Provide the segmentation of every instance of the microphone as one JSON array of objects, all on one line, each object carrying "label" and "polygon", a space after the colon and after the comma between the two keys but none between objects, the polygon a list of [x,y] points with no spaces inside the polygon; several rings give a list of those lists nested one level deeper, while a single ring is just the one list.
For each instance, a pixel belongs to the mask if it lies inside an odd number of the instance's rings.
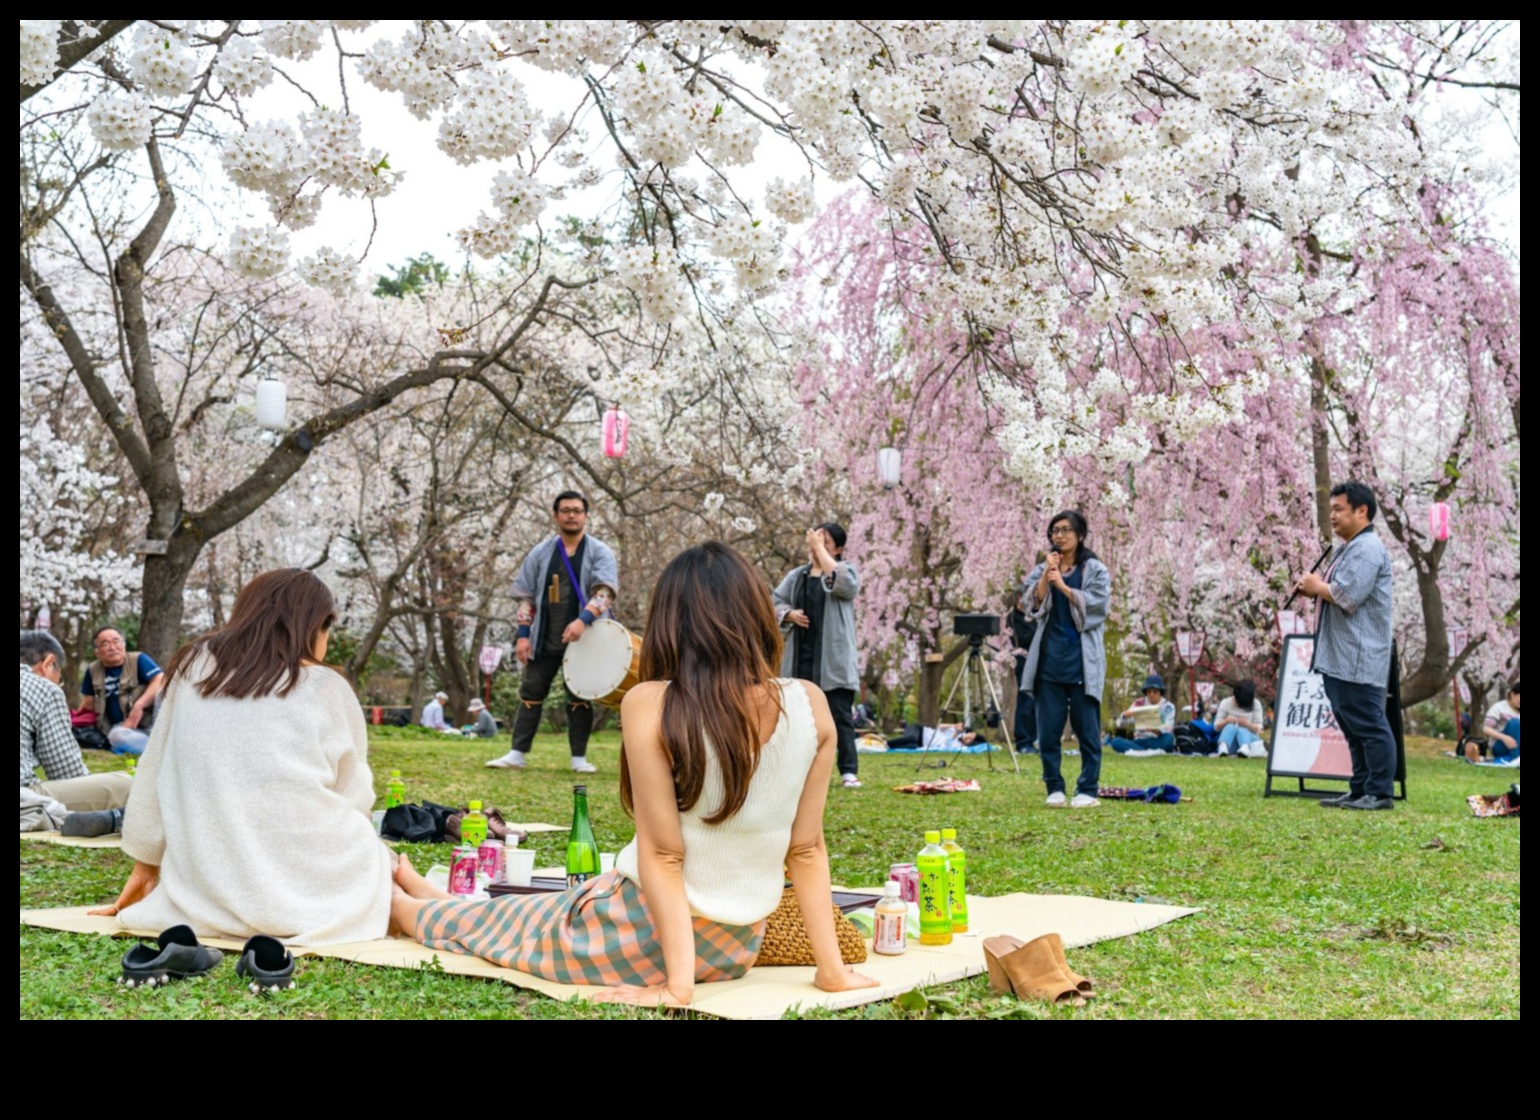
[{"label": "microphone", "polygon": [[[1311,575],[1315,573],[1329,557],[1334,549],[1334,545],[1328,544],[1326,548],[1310,570]],[[1286,610],[1290,608],[1299,594],[1299,588],[1297,584],[1293,591],[1286,601],[1282,609]]]}]

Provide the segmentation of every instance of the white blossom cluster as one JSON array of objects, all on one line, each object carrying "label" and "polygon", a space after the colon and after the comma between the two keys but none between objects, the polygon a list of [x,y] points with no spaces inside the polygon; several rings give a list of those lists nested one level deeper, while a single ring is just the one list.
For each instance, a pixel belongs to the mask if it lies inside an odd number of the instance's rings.
[{"label": "white blossom cluster", "polygon": [[310,58],[321,49],[328,21],[316,20],[261,20],[261,39],[270,52],[278,57],[300,61]]},{"label": "white blossom cluster", "polygon": [[116,490],[116,478],[88,469],[84,452],[77,444],[59,439],[45,421],[20,424],[20,546],[19,587],[21,602],[30,610],[47,605],[57,619],[66,615],[81,616],[132,596],[137,582],[134,559],[93,548],[93,525],[84,511],[94,505],[115,509],[121,502]]},{"label": "white blossom cluster", "polygon": [[224,88],[238,97],[248,97],[272,82],[274,73],[271,57],[249,38],[236,37],[225,45],[214,65],[214,76]]},{"label": "white blossom cluster", "polygon": [[239,273],[259,279],[265,279],[278,275],[288,267],[290,256],[289,236],[284,230],[265,226],[237,226],[232,232],[226,255],[227,263]]},{"label": "white blossom cluster", "polygon": [[143,147],[150,139],[153,128],[153,107],[149,100],[134,91],[99,95],[87,109],[87,121],[94,138],[104,149],[111,151],[128,151]]},{"label": "white blossom cluster", "polygon": [[152,97],[174,97],[188,92],[192,87],[199,71],[199,60],[185,46],[180,36],[148,22],[142,22],[134,33],[133,47],[128,59],[129,72],[138,88]]},{"label": "white blossom cluster", "polygon": [[628,247],[619,254],[616,263],[617,273],[623,283],[634,292],[648,317],[659,323],[670,323],[682,314],[689,304],[690,296],[677,252],[670,247],[641,245]]},{"label": "white blossom cluster", "polygon": [[353,257],[327,247],[322,247],[314,254],[301,260],[299,267],[299,275],[309,284],[338,296],[346,296],[356,287],[360,262]]},{"label": "white blossom cluster", "polygon": [[58,39],[62,26],[62,20],[21,19],[20,27],[19,81],[22,86],[33,86],[45,84],[53,78],[58,64]]},{"label": "white blossom cluster", "polygon": [[491,258],[509,252],[519,232],[539,218],[546,206],[547,190],[540,180],[516,168],[498,172],[493,181],[492,197],[499,214],[490,216],[484,212],[479,215],[476,225],[460,231],[458,238],[463,248],[480,256]]}]

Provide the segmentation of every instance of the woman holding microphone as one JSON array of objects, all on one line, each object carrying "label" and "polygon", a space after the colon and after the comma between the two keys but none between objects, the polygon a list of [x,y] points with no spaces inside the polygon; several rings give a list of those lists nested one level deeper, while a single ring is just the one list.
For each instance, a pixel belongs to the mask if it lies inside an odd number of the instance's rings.
[{"label": "woman holding microphone", "polygon": [[[1089,532],[1087,521],[1079,511],[1064,511],[1051,519],[1048,534],[1050,548],[1045,561],[1034,569],[1027,583],[1031,590],[1022,608],[1038,625],[1018,687],[1034,696],[1038,721],[1039,747],[1049,807],[1089,808],[1099,805],[1097,797],[1101,757],[1100,703],[1105,677],[1103,630],[1110,599],[1110,571],[1085,545]],[[1061,738],[1067,717],[1079,744],[1081,762],[1076,793],[1069,801],[1061,771]]]}]

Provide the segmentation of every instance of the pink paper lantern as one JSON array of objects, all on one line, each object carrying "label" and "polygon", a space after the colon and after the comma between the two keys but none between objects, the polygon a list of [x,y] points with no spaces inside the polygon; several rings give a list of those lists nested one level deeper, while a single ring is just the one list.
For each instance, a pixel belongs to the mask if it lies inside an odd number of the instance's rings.
[{"label": "pink paper lantern", "polygon": [[611,408],[605,412],[603,419],[603,453],[605,457],[616,459],[622,458],[626,451],[630,421],[627,413],[618,408]]},{"label": "pink paper lantern", "polygon": [[1442,542],[1450,539],[1451,531],[1451,517],[1449,505],[1442,502],[1435,502],[1430,509],[1430,536],[1435,541]]}]

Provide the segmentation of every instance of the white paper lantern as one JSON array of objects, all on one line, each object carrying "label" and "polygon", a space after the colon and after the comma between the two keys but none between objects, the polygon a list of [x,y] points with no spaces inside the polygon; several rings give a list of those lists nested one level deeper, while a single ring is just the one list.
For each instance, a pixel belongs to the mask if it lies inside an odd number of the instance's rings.
[{"label": "white paper lantern", "polygon": [[286,388],[283,382],[272,376],[264,376],[257,382],[256,393],[256,419],[259,426],[265,429],[274,430],[283,429],[287,424],[287,411]]},{"label": "white paper lantern", "polygon": [[884,447],[877,452],[877,463],[879,479],[885,489],[892,489],[900,483],[902,456],[898,449],[891,447]]}]

